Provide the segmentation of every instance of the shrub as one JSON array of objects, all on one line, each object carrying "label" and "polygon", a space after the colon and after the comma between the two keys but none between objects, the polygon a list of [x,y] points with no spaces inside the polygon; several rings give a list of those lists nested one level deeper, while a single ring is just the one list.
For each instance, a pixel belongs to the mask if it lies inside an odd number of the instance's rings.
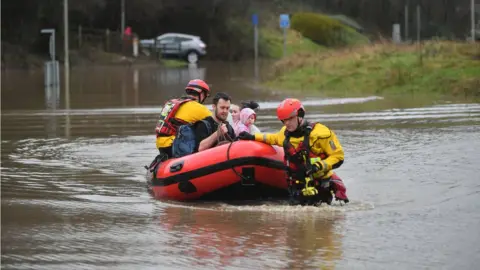
[{"label": "shrub", "polygon": [[313,13],[295,13],[291,21],[291,27],[295,30],[299,32],[305,37],[319,44],[327,46],[341,46],[353,44],[367,41],[365,37],[349,27],[336,20],[325,15]]}]

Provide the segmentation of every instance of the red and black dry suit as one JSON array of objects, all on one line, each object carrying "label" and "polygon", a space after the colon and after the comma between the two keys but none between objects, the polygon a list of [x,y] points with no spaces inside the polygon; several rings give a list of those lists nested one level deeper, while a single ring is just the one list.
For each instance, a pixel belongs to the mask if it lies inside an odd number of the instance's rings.
[{"label": "red and black dry suit", "polygon": [[206,107],[198,102],[193,98],[187,96],[177,99],[173,99],[166,102],[160,114],[160,118],[157,123],[155,131],[156,131],[156,147],[162,152],[167,153],[171,158],[171,147],[179,126],[200,121],[212,115],[211,111]]}]

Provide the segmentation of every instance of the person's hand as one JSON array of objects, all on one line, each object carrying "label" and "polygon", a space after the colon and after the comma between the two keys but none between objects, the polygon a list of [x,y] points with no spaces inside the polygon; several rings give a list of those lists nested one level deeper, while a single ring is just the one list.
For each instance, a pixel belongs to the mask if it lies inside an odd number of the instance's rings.
[{"label": "person's hand", "polygon": [[219,130],[220,130],[222,134],[227,134],[228,130],[226,124],[222,123],[219,128]]},{"label": "person's hand", "polygon": [[323,166],[322,163],[313,163],[310,169],[311,170],[307,170],[306,175],[311,175],[319,171],[322,171],[323,170]]},{"label": "person's hand", "polygon": [[245,131],[244,131],[240,133],[237,138],[241,140],[255,140],[255,136]]}]

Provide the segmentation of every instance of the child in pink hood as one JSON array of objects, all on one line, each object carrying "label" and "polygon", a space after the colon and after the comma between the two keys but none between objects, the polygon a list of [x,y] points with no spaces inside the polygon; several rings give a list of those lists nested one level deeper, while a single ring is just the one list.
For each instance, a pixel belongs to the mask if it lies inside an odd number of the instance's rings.
[{"label": "child in pink hood", "polygon": [[250,133],[253,134],[252,130],[252,126],[254,123],[256,119],[256,115],[255,111],[249,108],[245,108],[240,111],[240,120],[236,127],[235,128],[235,132],[237,136],[242,132],[245,131]]}]

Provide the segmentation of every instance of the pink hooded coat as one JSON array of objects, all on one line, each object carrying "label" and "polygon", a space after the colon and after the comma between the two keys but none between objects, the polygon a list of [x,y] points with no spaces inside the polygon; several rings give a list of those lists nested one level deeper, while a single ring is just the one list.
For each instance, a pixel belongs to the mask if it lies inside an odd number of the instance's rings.
[{"label": "pink hooded coat", "polygon": [[256,115],[255,111],[249,108],[245,108],[240,111],[240,120],[236,126],[235,129],[235,134],[238,136],[241,132],[245,131],[251,133],[251,131],[250,126],[248,126],[245,124],[251,115]]}]

